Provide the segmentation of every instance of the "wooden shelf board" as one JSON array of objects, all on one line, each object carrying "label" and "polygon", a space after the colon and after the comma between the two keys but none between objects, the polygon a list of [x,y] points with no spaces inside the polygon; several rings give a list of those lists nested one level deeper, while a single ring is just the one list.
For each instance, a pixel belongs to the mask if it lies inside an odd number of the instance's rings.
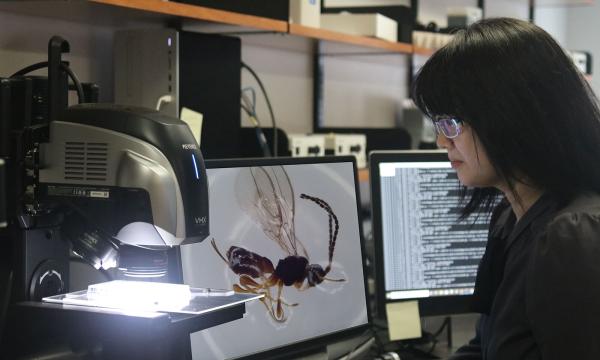
[{"label": "wooden shelf board", "polygon": [[359,182],[368,182],[369,180],[369,169],[367,168],[360,168],[362,169],[358,169],[358,176]]},{"label": "wooden shelf board", "polygon": [[273,19],[243,14],[176,2],[159,0],[90,0],[90,2],[145,11],[167,15],[214,22],[244,26],[264,30],[279,32],[287,32],[287,22]]},{"label": "wooden shelf board", "polygon": [[[392,53],[409,54],[413,53],[413,45],[406,43],[398,43],[370,37],[351,35],[323,29],[308,27],[283,21],[203,7],[194,5],[161,0],[14,0],[0,1],[0,11],[32,16],[55,18],[70,21],[77,21],[97,25],[124,26],[131,22],[145,21],[167,23],[179,19],[188,19],[255,29],[268,32],[285,33],[310,39],[324,40],[361,47],[368,51],[378,50]],[[430,50],[416,49],[418,54],[431,54]]]},{"label": "wooden shelf board", "polygon": [[199,6],[160,0],[19,0],[11,0],[7,1],[0,1],[0,11],[30,16],[34,16],[81,22],[97,25],[122,26],[128,23],[138,21],[163,22],[179,19],[189,19],[226,24],[231,24],[263,31],[287,33],[288,27],[287,22],[266,18],[214,9]]},{"label": "wooden shelf board", "polygon": [[293,35],[301,36],[321,40],[325,40],[350,44],[386,50],[392,52],[404,53],[409,54],[414,50],[411,44],[401,43],[396,43],[380,39],[361,36],[351,35],[323,29],[308,27],[296,24],[289,24],[289,33]]},{"label": "wooden shelf board", "polygon": [[0,1],[0,11],[13,14],[55,19],[73,22],[78,22],[91,25],[122,26],[130,22],[146,22],[161,23],[174,17],[131,9],[103,5],[86,1],[34,1]]},{"label": "wooden shelf board", "polygon": [[414,54],[428,56],[432,55],[436,50],[436,49],[425,48],[421,47],[414,46],[413,49]]}]

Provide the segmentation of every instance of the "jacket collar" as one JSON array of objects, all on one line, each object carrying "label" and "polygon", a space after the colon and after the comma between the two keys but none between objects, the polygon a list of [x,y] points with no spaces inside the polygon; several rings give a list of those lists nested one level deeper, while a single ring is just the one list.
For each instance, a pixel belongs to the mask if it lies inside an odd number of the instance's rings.
[{"label": "jacket collar", "polygon": [[[526,229],[537,224],[545,224],[546,217],[554,213],[557,207],[557,202],[553,197],[546,193],[544,193],[526,212],[520,220],[510,229],[505,228],[505,230],[509,230],[510,234],[506,242],[505,252],[509,251],[508,250],[515,241]],[[511,221],[517,220],[515,218],[514,212],[511,211]]]}]

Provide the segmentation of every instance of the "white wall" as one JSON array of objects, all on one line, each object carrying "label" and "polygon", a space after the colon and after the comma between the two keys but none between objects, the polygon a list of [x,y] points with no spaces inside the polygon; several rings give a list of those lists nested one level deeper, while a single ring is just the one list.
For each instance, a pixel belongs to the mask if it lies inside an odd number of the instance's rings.
[{"label": "white wall", "polygon": [[591,84],[596,94],[600,94],[600,43],[597,39],[600,32],[600,2],[597,0],[591,5],[567,6],[559,6],[537,7],[535,15],[535,22],[547,31],[567,50],[572,50],[587,51],[591,53],[593,59]]},{"label": "white wall", "polygon": [[[439,27],[443,28],[447,26],[447,11],[449,7],[477,7],[478,0],[419,0],[419,10],[418,19],[421,23],[426,24],[432,21],[436,23]],[[525,19],[529,19],[529,11],[528,0],[485,0],[485,17],[511,17]]]},{"label": "white wall", "polygon": [[[112,100],[113,89],[112,68],[112,45],[113,29],[103,27],[42,18],[23,16],[0,12],[0,22],[2,31],[0,31],[0,77],[7,77],[18,70],[34,63],[47,60],[47,53],[48,41],[52,35],[59,35],[66,39],[71,45],[71,52],[63,57],[64,60],[70,61],[72,68],[81,80],[85,82],[91,81],[99,83],[101,89],[100,94],[103,101]],[[45,70],[40,70],[39,74],[46,74]]]},{"label": "white wall", "polygon": [[[267,91],[277,122],[277,126],[283,129],[288,133],[307,133],[312,131],[312,119],[313,115],[312,104],[312,51],[308,44],[294,37],[279,35],[269,35],[265,36],[245,35],[242,39],[242,60],[257,72]],[[271,121],[266,103],[258,85],[247,71],[242,71],[242,87],[252,86],[257,91],[257,113],[263,127],[271,126]],[[244,113],[241,121],[243,126],[251,126]]]},{"label": "white wall", "polygon": [[594,5],[584,6],[573,6],[566,9],[567,19],[567,25],[566,44],[568,49],[575,50],[589,51],[592,55],[593,59],[593,72],[591,84],[595,92],[600,95],[600,42],[599,38],[600,32],[600,0],[595,0]]},{"label": "white wall", "polygon": [[421,23],[425,25],[430,22],[434,22],[441,28],[445,28],[447,25],[447,11],[449,7],[477,7],[477,0],[446,0],[442,1],[438,0],[420,0],[418,10],[417,20]]},{"label": "white wall", "polygon": [[521,19],[525,20],[529,19],[529,7],[528,0],[486,0],[485,5],[485,17],[509,17]]},{"label": "white wall", "polygon": [[[324,126],[331,127],[394,127],[401,111],[400,103],[407,95],[407,55],[386,52],[374,54],[370,51],[366,54],[354,55],[345,53],[364,52],[364,48],[356,48],[352,46],[341,46],[325,42],[322,48],[323,53],[332,55],[323,55],[323,98]],[[311,40],[297,38],[292,36],[272,35],[260,38],[253,35],[243,35],[242,57],[245,62],[256,70],[266,87],[270,97],[279,126],[289,133],[307,133],[312,131],[313,123],[313,61],[314,45]],[[269,114],[263,99],[259,92],[257,112],[264,126],[270,124]],[[257,89],[256,84],[247,73],[243,73],[242,81],[243,87],[251,85]],[[250,125],[243,115],[243,126]]]},{"label": "white wall", "polygon": [[534,18],[536,24],[545,30],[556,39],[561,46],[566,47],[567,39],[567,13],[565,9],[561,7],[537,7],[535,11]]}]

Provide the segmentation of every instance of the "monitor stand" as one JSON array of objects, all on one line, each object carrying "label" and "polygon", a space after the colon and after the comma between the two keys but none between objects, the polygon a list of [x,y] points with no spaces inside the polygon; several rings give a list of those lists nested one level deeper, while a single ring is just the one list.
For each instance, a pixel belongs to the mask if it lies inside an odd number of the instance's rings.
[{"label": "monitor stand", "polygon": [[363,354],[369,351],[375,340],[371,333],[359,335],[340,341],[330,343],[327,347],[327,359],[332,360],[346,357],[351,351],[352,353],[351,358],[363,358]]},{"label": "monitor stand", "polygon": [[321,351],[319,351],[313,354],[302,356],[297,358],[297,360],[329,360],[328,354],[326,350],[324,349]]},{"label": "monitor stand", "polygon": [[[361,354],[369,350],[374,341],[374,339],[370,335],[363,335],[365,334],[337,341],[333,341],[320,347],[315,347],[291,354],[286,354],[284,358],[286,359],[301,360],[333,360],[343,358],[352,352],[352,358],[361,358]],[[277,359],[283,359],[278,357]]]}]

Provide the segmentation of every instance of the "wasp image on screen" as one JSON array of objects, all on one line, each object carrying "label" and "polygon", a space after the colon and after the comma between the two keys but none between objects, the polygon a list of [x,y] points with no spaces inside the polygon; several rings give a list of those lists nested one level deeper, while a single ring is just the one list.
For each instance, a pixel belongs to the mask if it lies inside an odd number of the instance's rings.
[{"label": "wasp image on screen", "polygon": [[289,176],[281,165],[271,167],[252,167],[240,173],[236,182],[236,196],[239,204],[255,223],[260,226],[266,237],[283,250],[285,258],[279,260],[275,267],[270,259],[243,247],[231,246],[224,255],[220,250],[214,238],[210,241],[216,252],[233,272],[239,276],[239,283],[233,285],[234,291],[266,295],[262,301],[272,318],[278,322],[286,322],[284,307],[298,306],[300,304],[286,302],[282,295],[284,286],[293,286],[300,291],[307,290],[325,281],[344,282],[343,278],[331,278],[327,276],[332,268],[332,261],[339,229],[339,221],[331,206],[323,199],[303,193],[299,195],[299,199],[311,202],[323,211],[324,219],[324,242],[328,238],[328,262],[324,269],[320,264],[310,264],[309,253],[295,233],[296,197]]}]

